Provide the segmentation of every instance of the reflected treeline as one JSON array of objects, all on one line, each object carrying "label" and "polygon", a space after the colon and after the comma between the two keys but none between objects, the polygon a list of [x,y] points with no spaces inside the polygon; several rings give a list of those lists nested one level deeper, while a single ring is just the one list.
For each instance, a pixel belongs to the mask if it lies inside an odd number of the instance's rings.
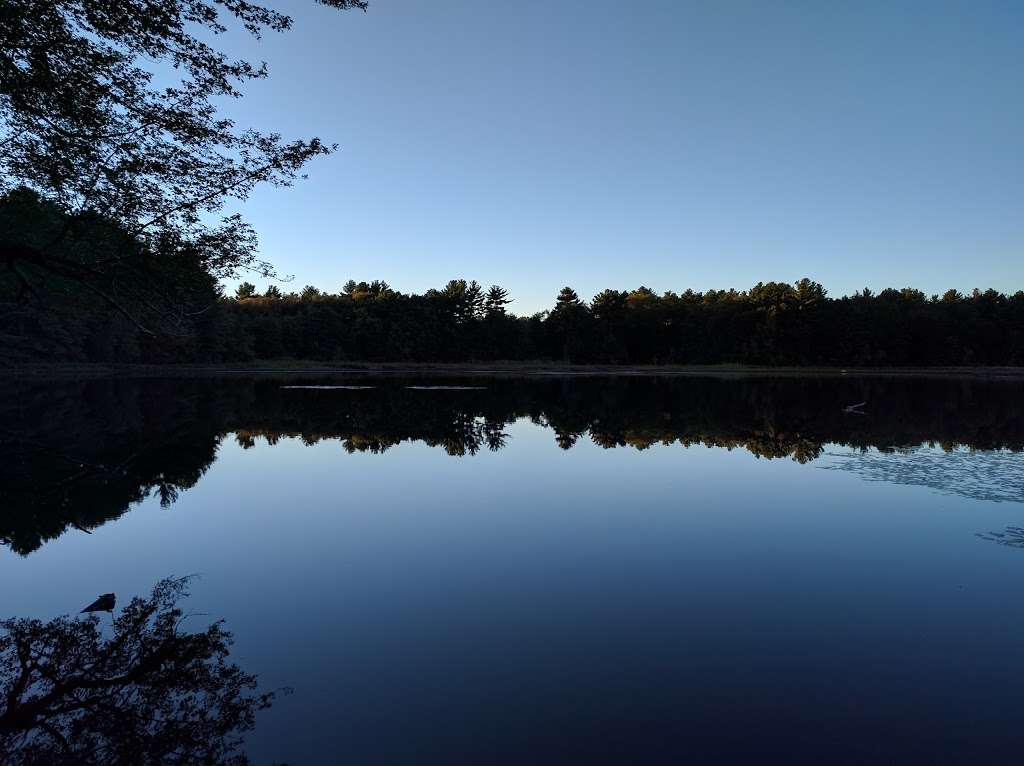
[{"label": "reflected treeline", "polygon": [[[125,512],[131,504],[156,494],[166,506],[195,483],[214,460],[219,441],[232,436],[245,448],[293,436],[310,445],[329,439],[348,452],[381,453],[404,441],[418,441],[460,457],[507,446],[509,425],[524,417],[551,430],[557,444],[565,450],[586,439],[603,448],[630,447],[643,450],[656,444],[698,445],[744,449],[760,457],[814,461],[829,443],[888,450],[921,446],[1020,451],[1024,446],[1024,386],[1018,381],[926,378],[730,378],[660,377],[473,379],[474,388],[459,390],[410,389],[409,385],[445,383],[378,376],[354,381],[371,389],[289,388],[285,385],[330,385],[329,379],[268,376],[54,382],[8,384],[0,397],[0,540],[24,555],[71,527],[87,531]],[[843,409],[864,401],[863,414]]]},{"label": "reflected treeline", "polygon": [[0,394],[0,540],[22,554],[61,534],[69,526],[86,532],[124,513],[131,504],[155,494],[165,506],[174,502],[181,491],[194,485],[213,461],[219,437],[215,422],[216,403],[194,391],[178,397],[181,386],[175,381],[148,381],[144,384],[109,380],[72,384],[47,384],[7,387]]},{"label": "reflected treeline", "polygon": [[186,594],[187,579],[170,579],[159,582],[149,597],[132,599],[123,610],[107,619],[62,617],[46,622],[35,619],[16,618],[0,621],[0,752],[6,765],[206,764],[244,766],[251,762],[242,750],[242,735],[254,727],[256,711],[269,707],[275,694],[258,691],[256,678],[228,660],[232,637],[219,621],[196,633],[181,628],[185,616],[178,603]]}]

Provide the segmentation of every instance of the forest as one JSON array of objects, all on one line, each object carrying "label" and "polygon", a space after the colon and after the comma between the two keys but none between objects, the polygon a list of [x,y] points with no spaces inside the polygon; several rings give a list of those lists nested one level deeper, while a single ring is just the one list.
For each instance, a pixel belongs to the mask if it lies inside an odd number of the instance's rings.
[{"label": "forest", "polygon": [[548,310],[528,316],[516,315],[509,292],[496,284],[487,288],[472,280],[455,279],[422,294],[403,293],[382,280],[348,282],[332,290],[272,281],[262,290],[245,281],[229,296],[217,278],[216,256],[196,247],[165,241],[166,253],[132,240],[129,233],[97,217],[74,219],[75,237],[66,235],[72,223],[56,206],[21,187],[0,198],[0,231],[9,267],[0,274],[0,355],[12,362],[232,363],[279,359],[342,362],[414,362],[545,361],[623,365],[652,364],[712,364],[850,366],[854,367],[1024,365],[1024,290],[1009,296],[991,289],[928,295],[914,288],[867,290],[835,298],[814,280],[760,282],[747,289],[656,291],[647,287],[604,290],[589,300],[564,286]]}]

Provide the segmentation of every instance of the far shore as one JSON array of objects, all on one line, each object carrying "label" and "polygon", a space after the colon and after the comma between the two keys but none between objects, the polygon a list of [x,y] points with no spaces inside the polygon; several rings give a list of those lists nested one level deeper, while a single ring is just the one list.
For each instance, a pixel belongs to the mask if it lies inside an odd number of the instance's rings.
[{"label": "far shore", "polygon": [[334,376],[379,374],[417,376],[546,377],[610,376],[774,377],[844,376],[859,377],[915,377],[1024,379],[1024,367],[895,367],[891,368],[771,367],[736,365],[582,365],[548,362],[412,363],[371,363],[343,362],[331,363],[297,360],[275,360],[232,364],[106,364],[90,363],[14,364],[0,367],[0,378],[17,379],[135,377],[188,377],[234,375]]}]

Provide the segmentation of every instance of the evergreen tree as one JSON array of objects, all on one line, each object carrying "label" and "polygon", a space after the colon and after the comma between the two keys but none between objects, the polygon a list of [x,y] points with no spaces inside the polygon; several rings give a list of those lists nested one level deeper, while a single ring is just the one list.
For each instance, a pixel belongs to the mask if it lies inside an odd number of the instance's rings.
[{"label": "evergreen tree", "polygon": [[243,282],[237,287],[235,296],[237,300],[243,300],[255,297],[256,293],[256,288],[254,284],[247,282]]},{"label": "evergreen tree", "polygon": [[505,315],[506,311],[505,306],[512,302],[508,297],[508,291],[497,285],[492,285],[489,289],[486,296],[484,304],[484,311],[487,316],[501,315]]},{"label": "evergreen tree", "polygon": [[556,304],[552,314],[553,316],[573,311],[582,306],[582,302],[576,292],[571,288],[567,286],[561,289],[556,299]]}]

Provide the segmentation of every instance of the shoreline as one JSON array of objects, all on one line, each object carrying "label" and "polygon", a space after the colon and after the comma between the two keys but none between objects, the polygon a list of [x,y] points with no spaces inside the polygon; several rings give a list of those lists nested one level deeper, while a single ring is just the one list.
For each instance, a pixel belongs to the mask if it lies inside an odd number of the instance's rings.
[{"label": "shoreline", "polygon": [[126,377],[131,378],[204,377],[249,375],[330,376],[359,375],[419,375],[435,377],[709,377],[735,378],[756,377],[908,377],[1024,380],[1024,367],[905,367],[883,368],[789,367],[760,367],[740,365],[582,365],[535,362],[447,363],[320,363],[291,360],[240,364],[112,364],[90,363],[16,364],[0,368],[0,379],[46,379]]}]

